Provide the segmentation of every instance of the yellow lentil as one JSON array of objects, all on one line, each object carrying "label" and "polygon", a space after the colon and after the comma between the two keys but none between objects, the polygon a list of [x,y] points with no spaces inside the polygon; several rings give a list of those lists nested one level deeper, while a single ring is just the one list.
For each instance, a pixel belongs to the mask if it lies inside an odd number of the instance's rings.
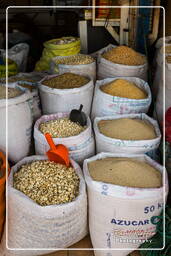
[{"label": "yellow lentil", "polygon": [[60,58],[56,60],[55,61],[56,64],[74,65],[87,64],[89,64],[95,61],[91,56],[85,55],[75,55],[73,56],[69,56],[64,58]]},{"label": "yellow lentil", "polygon": [[146,61],[146,57],[141,55],[141,54],[130,48],[126,46],[120,46],[113,48],[102,55],[102,57],[114,63],[126,65],[130,65],[134,66],[141,65],[145,64]]},{"label": "yellow lentil", "polygon": [[143,99],[147,98],[147,94],[140,88],[136,85],[136,84],[124,79],[117,79],[112,82],[103,85],[99,88],[105,93],[110,94],[110,95],[124,98],[135,99]]}]

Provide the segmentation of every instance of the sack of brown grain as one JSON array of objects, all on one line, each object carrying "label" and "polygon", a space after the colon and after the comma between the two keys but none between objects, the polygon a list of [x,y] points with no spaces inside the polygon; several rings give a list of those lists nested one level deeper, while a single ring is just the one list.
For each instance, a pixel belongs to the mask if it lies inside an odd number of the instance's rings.
[{"label": "sack of brown grain", "polygon": [[[33,97],[29,91],[22,92],[22,90],[15,88],[8,88],[8,98],[7,102],[8,106],[8,121],[6,114],[7,109],[6,100],[6,86],[0,86],[0,122],[1,126],[0,133],[0,147],[2,151],[6,152],[6,135],[8,139],[8,157],[11,162],[16,162],[27,156],[29,154],[31,142],[31,133],[33,121],[32,109],[31,111],[32,105]],[[7,122],[7,128],[6,125],[6,120]]]},{"label": "sack of brown grain", "polygon": [[67,73],[60,75],[54,75],[48,76],[41,80],[39,84],[39,89],[42,107],[43,114],[51,114],[59,112],[68,112],[72,109],[79,109],[80,104],[84,105],[83,111],[88,115],[90,115],[92,101],[94,88],[93,80],[86,76],[82,76],[72,73]]},{"label": "sack of brown grain", "polygon": [[[125,114],[142,113],[146,113],[148,110],[151,103],[151,92],[148,83],[138,78],[132,77],[117,77],[113,78],[107,78],[103,80],[98,80],[96,83],[94,96],[91,116],[93,120],[96,117],[107,116],[117,114]],[[101,90],[101,87],[106,84],[114,83],[116,80],[127,80],[125,81],[128,82],[135,84],[134,88],[131,84],[128,88],[127,83],[125,87],[124,81],[123,81],[123,85],[124,87],[122,87],[122,82],[119,88],[117,85],[117,95],[122,95],[124,92],[124,97],[120,97],[111,95]],[[129,95],[134,95],[138,94],[134,90],[135,85],[137,91],[137,87],[146,94],[145,98],[137,99],[131,98],[133,99],[127,98],[131,96]],[[129,96],[125,97],[126,95],[127,93]],[[122,90],[124,89],[122,88],[126,89],[128,90]]]},{"label": "sack of brown grain", "polygon": [[[123,74],[128,77],[137,77],[142,79],[146,81],[147,79],[147,74],[148,64],[146,59],[144,55],[141,54],[136,52],[132,49],[126,46],[117,46],[110,44],[108,46],[102,49],[95,54],[98,55],[97,62],[97,76],[99,80],[110,77],[123,76]],[[113,52],[114,49],[117,49],[116,53]]]},{"label": "sack of brown grain", "polygon": [[160,128],[159,130],[158,124],[155,120],[147,116],[147,115],[143,113],[141,114],[137,114],[121,115],[101,117],[96,117],[94,121],[94,129],[96,141],[96,147],[97,153],[103,152],[122,153],[142,154],[146,153],[150,154],[157,149],[160,143],[161,137]]},{"label": "sack of brown grain", "polygon": [[[48,150],[49,150],[49,146],[42,131],[50,133],[53,132],[52,136],[54,141],[55,145],[64,144],[69,149],[70,157],[79,163],[82,163],[84,159],[94,155],[95,151],[95,143],[90,120],[88,116],[87,120],[87,124],[85,128],[79,125],[68,120],[69,113],[56,113],[58,114],[46,115],[42,116],[35,124],[34,129],[34,138],[36,154],[39,155],[45,155]],[[41,127],[43,123],[47,127]],[[40,128],[43,128],[41,133]],[[53,124],[53,120],[55,123]],[[75,127],[74,129],[73,124]],[[78,134],[77,132],[78,129]]]},{"label": "sack of brown grain", "polygon": [[88,76],[95,81],[96,79],[96,63],[95,59],[88,55],[80,54],[76,54],[78,55],[66,56],[58,56],[52,59],[51,64],[51,73],[54,74],[62,74],[68,72],[74,73],[77,74],[84,76]]},{"label": "sack of brown grain", "polygon": [[[79,189],[78,194],[73,201],[45,206],[41,206],[28,196],[14,187],[15,178],[14,174],[22,168],[27,167],[27,165],[33,163],[31,171],[34,171],[34,176],[37,180],[36,187],[41,181],[43,173],[44,171],[44,186],[48,187],[49,180],[54,186],[54,180],[53,176],[55,172],[54,171],[52,176],[46,175],[48,170],[52,175],[52,167],[49,166],[49,170],[45,169],[48,167],[43,167],[41,177],[38,175],[36,167],[39,161],[47,160],[47,157],[43,156],[32,156],[23,159],[12,168],[8,184],[8,239],[7,243],[9,248],[14,248],[16,251],[7,250],[7,256],[19,255],[28,256],[43,255],[59,249],[57,248],[65,248],[70,246],[82,239],[87,233],[87,198],[84,178],[81,169],[75,161],[71,160],[71,165],[79,178]],[[29,190],[27,183],[28,176],[24,175],[28,170],[23,171],[25,172],[20,173],[18,181],[25,191]],[[35,193],[43,199],[42,193],[47,195],[47,191],[43,192],[44,188],[39,194],[39,190],[30,190]],[[56,192],[52,187],[48,188],[49,193]],[[63,177],[59,175],[55,178],[59,180]],[[21,182],[23,177],[23,185]],[[57,185],[59,189],[59,183],[55,185]],[[47,176],[51,178],[46,179]],[[32,178],[29,182],[33,181]],[[51,199],[53,198],[49,195]],[[30,168],[29,173],[30,175]]]},{"label": "sack of brown grain", "polygon": [[[151,219],[153,216],[157,216],[161,213],[163,205],[164,195],[167,196],[168,190],[168,183],[165,169],[160,165],[145,155],[120,154],[108,153],[101,153],[93,157],[84,161],[83,169],[88,191],[89,217],[89,226],[92,243],[94,248],[106,248],[106,251],[96,251],[94,255],[99,256],[109,255],[116,256],[124,256],[139,247],[140,244],[155,234],[156,230],[156,225],[152,224]],[[115,167],[110,164],[110,158],[114,158],[116,163]],[[99,180],[104,180],[104,179],[108,173],[110,173],[107,183]],[[105,159],[106,164],[100,162],[97,164],[92,162]],[[112,178],[115,180],[115,185],[110,183]],[[126,249],[124,250],[110,251],[110,249],[121,249]],[[167,179],[162,182],[161,176],[163,176]],[[131,187],[125,184],[132,184],[137,187]],[[121,181],[123,185],[116,185]],[[112,169],[115,174],[111,175]],[[100,173],[103,176],[99,179]],[[93,163],[93,167],[88,165]],[[144,188],[139,188],[138,186],[142,186]],[[148,173],[148,167],[150,171]]]}]

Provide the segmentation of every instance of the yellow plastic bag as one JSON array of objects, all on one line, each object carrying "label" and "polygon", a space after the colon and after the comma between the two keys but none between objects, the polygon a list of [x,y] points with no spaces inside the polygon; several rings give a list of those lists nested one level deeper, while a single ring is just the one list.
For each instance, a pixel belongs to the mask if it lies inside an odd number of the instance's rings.
[{"label": "yellow plastic bag", "polygon": [[[13,76],[17,74],[18,72],[18,68],[17,64],[13,61],[14,60],[8,59],[8,76]],[[0,65],[0,78],[2,78],[6,77],[6,64],[2,64],[4,65]]]},{"label": "yellow plastic bag", "polygon": [[[48,41],[44,43],[44,48],[41,59],[36,63],[35,70],[38,71],[49,70],[49,65],[52,58],[58,56],[65,56],[74,55],[80,53],[80,40],[79,38],[69,37],[64,37],[57,39],[53,39]],[[64,44],[56,44],[54,43],[60,40],[72,39],[72,38],[76,39],[76,40],[70,43]]]}]

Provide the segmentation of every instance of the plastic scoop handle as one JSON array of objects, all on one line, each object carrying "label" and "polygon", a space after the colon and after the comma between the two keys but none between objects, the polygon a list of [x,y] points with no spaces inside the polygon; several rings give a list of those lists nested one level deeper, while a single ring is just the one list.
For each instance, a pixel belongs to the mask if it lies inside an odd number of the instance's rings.
[{"label": "plastic scoop handle", "polygon": [[50,134],[48,133],[46,133],[45,136],[48,143],[50,147],[53,151],[56,150],[56,147],[54,143]]}]

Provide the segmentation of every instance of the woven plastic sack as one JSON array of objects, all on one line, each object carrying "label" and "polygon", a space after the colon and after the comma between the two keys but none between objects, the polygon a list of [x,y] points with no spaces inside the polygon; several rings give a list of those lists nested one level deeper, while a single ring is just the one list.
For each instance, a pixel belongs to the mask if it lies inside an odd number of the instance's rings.
[{"label": "woven plastic sack", "polygon": [[78,37],[76,41],[66,44],[58,45],[53,43],[60,39],[69,39],[74,37],[63,37],[58,39],[53,39],[48,41],[44,43],[44,48],[41,59],[36,63],[35,70],[38,71],[49,70],[50,68],[50,62],[53,57],[58,56],[66,56],[78,54],[80,51],[80,40]]},{"label": "woven plastic sack", "polygon": [[[141,114],[117,115],[116,116],[96,117],[94,121],[94,129],[96,141],[96,149],[97,153],[103,152],[120,153],[141,154],[149,153],[152,151],[156,150],[159,146],[161,138],[161,135],[159,127],[157,121],[147,116],[147,115],[143,113]],[[99,131],[98,124],[101,120],[113,120],[120,119],[123,118],[130,118],[148,121],[154,128],[157,137],[155,139],[147,140],[123,140],[111,138],[104,135]],[[126,127],[123,128],[126,129]]]},{"label": "woven plastic sack", "polygon": [[[73,202],[58,205],[40,206],[21,192],[13,188],[13,175],[20,167],[22,165],[35,160],[43,160],[48,158],[44,156],[31,156],[24,159],[15,165],[12,169],[9,177],[8,188],[8,239],[7,243],[9,248],[34,249],[39,248],[40,251],[17,251],[17,255],[29,256],[34,255],[46,254],[49,252],[44,249],[55,249],[68,247],[82,239],[87,233],[87,199],[84,179],[80,168],[77,163],[71,160],[72,165],[79,176],[80,180],[79,194]],[[46,251],[41,251],[43,249]]]},{"label": "woven plastic sack", "polygon": [[[163,174],[165,169],[146,155],[101,153],[93,157],[84,161],[83,169],[88,191],[89,219],[89,226],[91,239],[94,249],[99,248],[103,248],[107,251],[95,251],[95,256],[126,256],[132,251],[139,247],[140,244],[144,242],[145,239],[148,239],[156,233],[156,225],[151,224],[151,218],[160,214],[163,204],[163,195],[167,196],[168,190],[168,183],[166,175],[165,188],[165,192],[163,188],[152,188],[148,189],[125,187],[101,182],[93,181],[89,173],[88,166],[89,162],[108,157],[122,157],[135,158],[138,160],[147,162],[158,170]],[[109,249],[126,249],[122,250],[113,251]]]},{"label": "woven plastic sack", "polygon": [[68,89],[57,89],[51,88],[45,85],[43,85],[44,80],[47,80],[57,76],[58,75],[52,75],[46,77],[40,81],[39,85],[40,99],[41,97],[42,108],[43,114],[51,114],[59,112],[69,112],[73,109],[79,109],[81,103],[84,106],[83,111],[89,116],[90,114],[93,95],[94,87],[93,81],[91,80],[86,84],[78,88]]},{"label": "woven plastic sack", "polygon": [[[93,62],[89,64],[70,65],[68,64],[56,64],[56,61],[61,58],[68,58],[68,56],[64,57],[56,57],[52,59],[51,64],[51,69],[50,69],[52,74],[61,74],[69,72],[72,73],[78,74],[84,76],[88,76],[95,81],[96,79],[96,61]],[[80,55],[82,54],[78,54],[78,56]]]},{"label": "woven plastic sack", "polygon": [[[87,121],[87,126],[86,130],[82,132],[78,135],[64,138],[53,138],[55,145],[62,144],[63,144],[69,149],[70,157],[76,161],[77,162],[82,164],[83,160],[95,154],[95,146],[94,137],[92,131],[91,122],[88,116]],[[42,116],[41,118],[36,121],[34,128],[34,138],[36,154],[39,155],[45,155],[48,150],[49,150],[49,146],[46,140],[44,135],[40,132],[39,127],[41,123],[60,118],[68,117],[70,115],[67,113],[56,113],[58,114],[46,115]]]},{"label": "woven plastic sack", "polygon": [[164,112],[168,110],[169,107],[171,107],[171,71],[171,63],[168,63],[166,60],[165,69],[165,104],[164,106],[164,101],[163,97],[164,91],[163,72],[160,73],[160,78],[158,81],[158,92],[155,105],[155,113],[154,115],[158,120],[161,124],[163,121],[163,115],[165,114]]},{"label": "woven plastic sack", "polygon": [[98,80],[96,83],[94,96],[92,108],[92,112],[91,116],[93,120],[95,117],[108,116],[116,114],[126,114],[143,113],[147,113],[150,105],[151,103],[151,92],[148,83],[138,78],[132,77],[118,77],[122,79],[125,79],[136,84],[139,88],[143,89],[147,94],[147,98],[138,100],[136,99],[131,99],[118,97],[107,94],[100,90],[100,87],[104,84],[111,82],[119,78],[115,77],[116,78],[109,78],[102,80]]},{"label": "woven plastic sack", "polygon": [[17,162],[29,154],[31,139],[31,133],[33,120],[32,111],[32,105],[33,97],[30,92],[26,91],[21,95],[14,98],[8,98],[8,127],[6,127],[6,99],[0,99],[0,121],[1,125],[0,134],[0,147],[4,153],[6,151],[6,136],[8,136],[8,156],[9,160],[13,162]]},{"label": "woven plastic sack", "polygon": [[[8,55],[9,59],[13,60],[16,63],[18,67],[18,71],[20,72],[24,72],[26,69],[28,56],[29,50],[29,45],[26,43],[21,43],[17,44],[8,50]],[[6,58],[6,51],[4,50],[0,50],[1,51],[4,58]]]},{"label": "woven plastic sack", "polygon": [[98,62],[97,72],[97,76],[99,80],[106,78],[120,76],[124,76],[122,75],[129,77],[137,77],[147,81],[147,74],[148,64],[146,63],[142,65],[132,66],[125,65],[121,64],[117,64],[107,60],[101,56],[104,53],[116,47],[115,45],[109,44],[108,46],[102,49],[96,53]]}]

